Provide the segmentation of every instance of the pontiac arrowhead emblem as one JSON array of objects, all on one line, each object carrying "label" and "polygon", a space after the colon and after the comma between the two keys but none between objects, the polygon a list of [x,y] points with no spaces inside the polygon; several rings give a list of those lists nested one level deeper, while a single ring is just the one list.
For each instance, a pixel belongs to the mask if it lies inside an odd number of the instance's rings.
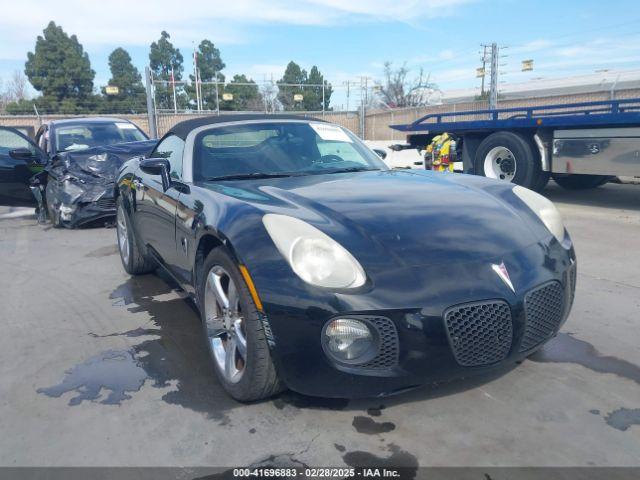
[{"label": "pontiac arrowhead emblem", "polygon": [[492,264],[491,266],[493,270],[508,287],[515,293],[515,290],[512,283],[507,269],[503,261],[499,264]]}]

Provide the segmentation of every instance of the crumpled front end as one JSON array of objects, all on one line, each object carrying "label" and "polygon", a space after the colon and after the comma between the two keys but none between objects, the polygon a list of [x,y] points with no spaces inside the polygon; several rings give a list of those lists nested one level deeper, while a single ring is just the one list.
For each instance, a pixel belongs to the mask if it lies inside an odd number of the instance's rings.
[{"label": "crumpled front end", "polygon": [[47,173],[46,181],[40,178],[41,188],[45,193],[43,197],[48,215],[54,225],[73,228],[101,221],[110,224],[114,223],[116,212],[114,192],[114,182],[118,171],[124,162],[136,156],[147,154],[155,144],[155,140],[98,147],[75,152],[67,152],[57,155],[45,169]]},{"label": "crumpled front end", "polygon": [[116,213],[115,204],[115,198],[113,192],[113,182],[103,180],[97,182],[93,179],[89,182],[84,182],[79,178],[71,176],[66,176],[60,179],[50,176],[45,189],[48,214],[54,225],[74,228],[104,219],[106,223],[112,223]]}]

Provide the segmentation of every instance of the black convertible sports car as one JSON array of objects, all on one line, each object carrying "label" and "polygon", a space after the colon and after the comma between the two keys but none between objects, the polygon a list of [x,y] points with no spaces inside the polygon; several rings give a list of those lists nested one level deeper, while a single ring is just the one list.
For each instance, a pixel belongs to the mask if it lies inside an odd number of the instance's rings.
[{"label": "black convertible sports car", "polygon": [[427,382],[485,372],[523,359],[556,334],[570,311],[574,293],[576,268],[573,245],[552,202],[520,186],[474,176],[441,174],[414,170],[392,171],[353,134],[339,126],[312,119],[291,116],[239,115],[188,120],[173,127],[149,156],[132,159],[123,166],[117,180],[117,234],[122,263],[129,274],[142,274],[162,265],[193,296],[201,313],[204,333],[218,378],[234,398],[245,401],[267,397],[285,387],[307,394],[336,397],[357,397],[389,394]]}]

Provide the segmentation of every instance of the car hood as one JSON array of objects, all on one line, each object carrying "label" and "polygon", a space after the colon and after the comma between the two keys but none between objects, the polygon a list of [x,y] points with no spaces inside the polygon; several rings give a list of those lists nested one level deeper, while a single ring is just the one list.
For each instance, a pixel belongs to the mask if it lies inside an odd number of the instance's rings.
[{"label": "car hood", "polygon": [[121,165],[132,157],[149,154],[158,141],[154,140],[140,141],[115,144],[59,153],[55,156],[46,168],[52,176],[61,178],[65,174],[71,174],[84,179],[87,178],[90,183],[101,179],[109,183],[113,182]]},{"label": "car hood", "polygon": [[499,257],[515,250],[525,248],[538,240],[534,232],[518,212],[518,207],[499,198],[490,190],[497,187],[497,192],[504,192],[510,187],[502,183],[465,175],[434,174],[430,172],[418,172],[390,170],[384,171],[290,177],[278,179],[207,184],[207,187],[250,203],[267,213],[287,214],[301,218],[329,234],[359,257],[359,249],[368,247],[391,255],[401,264],[407,266],[431,265],[439,263],[473,261]]}]

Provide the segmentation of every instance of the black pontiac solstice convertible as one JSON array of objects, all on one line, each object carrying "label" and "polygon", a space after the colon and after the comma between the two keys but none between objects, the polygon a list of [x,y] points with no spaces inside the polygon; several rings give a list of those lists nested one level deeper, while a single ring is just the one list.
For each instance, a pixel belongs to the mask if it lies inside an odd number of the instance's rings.
[{"label": "black pontiac solstice convertible", "polygon": [[286,387],[305,394],[338,397],[358,397],[388,394],[425,383],[484,372],[516,362],[535,351],[557,332],[570,311],[575,285],[576,266],[573,245],[552,202],[520,186],[474,176],[391,170],[347,129],[322,121],[290,116],[234,116],[194,119],[176,125],[147,157],[134,158],[123,165],[116,182],[118,244],[124,269],[131,274],[146,273],[162,265],[193,297],[201,313],[203,330],[217,375],[225,389],[236,399],[247,401],[267,397]]}]

